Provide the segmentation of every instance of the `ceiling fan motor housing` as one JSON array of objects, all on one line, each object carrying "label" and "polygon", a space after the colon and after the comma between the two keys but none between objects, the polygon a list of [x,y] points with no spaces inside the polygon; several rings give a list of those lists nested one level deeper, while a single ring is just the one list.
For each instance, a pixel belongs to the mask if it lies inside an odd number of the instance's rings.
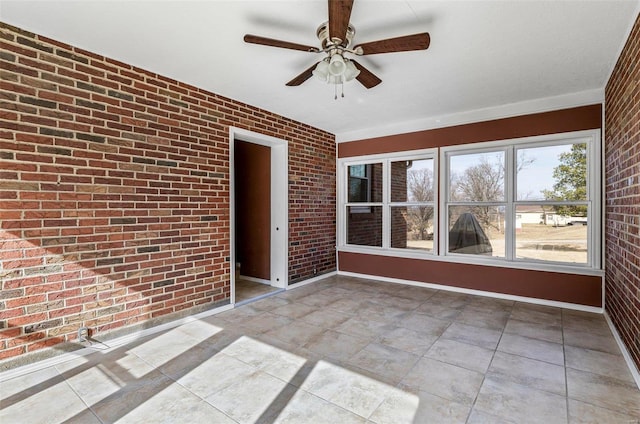
[{"label": "ceiling fan motor housing", "polygon": [[317,36],[321,43],[323,49],[331,49],[332,46],[346,48],[349,46],[355,34],[355,29],[353,25],[349,23],[344,41],[340,39],[335,37],[330,39],[329,34],[329,22],[325,22],[319,26],[316,32]]}]

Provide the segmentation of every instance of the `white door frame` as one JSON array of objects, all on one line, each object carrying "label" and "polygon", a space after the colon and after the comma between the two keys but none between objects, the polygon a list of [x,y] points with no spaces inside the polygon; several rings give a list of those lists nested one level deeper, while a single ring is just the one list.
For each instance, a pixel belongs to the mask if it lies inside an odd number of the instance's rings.
[{"label": "white door frame", "polygon": [[230,182],[230,231],[231,241],[230,245],[231,299],[231,303],[235,305],[235,269],[236,257],[235,248],[236,244],[235,235],[236,224],[235,219],[235,140],[243,141],[270,147],[271,169],[271,191],[270,195],[271,209],[270,256],[270,283],[272,287],[284,288],[288,287],[288,146],[287,141],[236,127],[229,127],[230,151],[230,164],[229,168]]}]

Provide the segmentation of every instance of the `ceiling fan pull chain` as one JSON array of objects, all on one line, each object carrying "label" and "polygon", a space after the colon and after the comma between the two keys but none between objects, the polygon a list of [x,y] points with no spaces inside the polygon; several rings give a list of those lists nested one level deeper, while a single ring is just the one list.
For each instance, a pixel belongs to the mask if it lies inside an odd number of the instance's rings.
[{"label": "ceiling fan pull chain", "polygon": [[341,86],[342,91],[341,96],[342,98],[346,97],[344,95],[344,83],[342,83]]},{"label": "ceiling fan pull chain", "polygon": [[337,100],[337,84],[334,84],[334,100]]}]

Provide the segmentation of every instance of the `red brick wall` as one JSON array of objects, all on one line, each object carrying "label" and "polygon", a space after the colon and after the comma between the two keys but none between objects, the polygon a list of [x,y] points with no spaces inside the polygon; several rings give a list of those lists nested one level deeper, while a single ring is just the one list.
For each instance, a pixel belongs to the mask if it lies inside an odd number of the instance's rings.
[{"label": "red brick wall", "polygon": [[229,145],[229,126],[236,126],[289,141],[290,283],[310,277],[316,267],[320,273],[335,269],[335,147],[333,135],[221,96],[100,56],[2,24],[0,30],[0,222],[0,360],[75,339],[78,327],[87,326],[96,333],[179,311],[228,301],[230,288]]},{"label": "red brick wall", "polygon": [[605,236],[606,250],[606,309],[626,345],[638,368],[640,369],[640,65],[640,16],[636,21],[612,75],[606,86],[605,99],[605,142],[606,206]]}]

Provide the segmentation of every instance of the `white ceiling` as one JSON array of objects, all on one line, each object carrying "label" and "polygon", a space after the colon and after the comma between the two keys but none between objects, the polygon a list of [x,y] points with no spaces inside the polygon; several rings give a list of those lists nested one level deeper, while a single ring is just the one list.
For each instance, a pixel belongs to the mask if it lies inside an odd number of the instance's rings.
[{"label": "white ceiling", "polygon": [[17,26],[285,116],[334,133],[339,141],[458,123],[471,116],[498,117],[550,106],[567,106],[601,100],[604,87],[640,7],[639,0],[577,1],[481,1],[355,0],[351,20],[357,31],[352,44],[427,31],[431,36],[431,45],[427,51],[408,52],[365,56],[357,60],[384,81],[369,91],[355,81],[344,85],[345,97],[334,100],[334,87],[311,78],[299,87],[285,87],[285,83],[323,57],[319,54],[248,44],[241,41],[246,33],[317,46],[316,29],[327,17],[327,0],[272,1],[27,1],[1,0],[0,20]]}]

